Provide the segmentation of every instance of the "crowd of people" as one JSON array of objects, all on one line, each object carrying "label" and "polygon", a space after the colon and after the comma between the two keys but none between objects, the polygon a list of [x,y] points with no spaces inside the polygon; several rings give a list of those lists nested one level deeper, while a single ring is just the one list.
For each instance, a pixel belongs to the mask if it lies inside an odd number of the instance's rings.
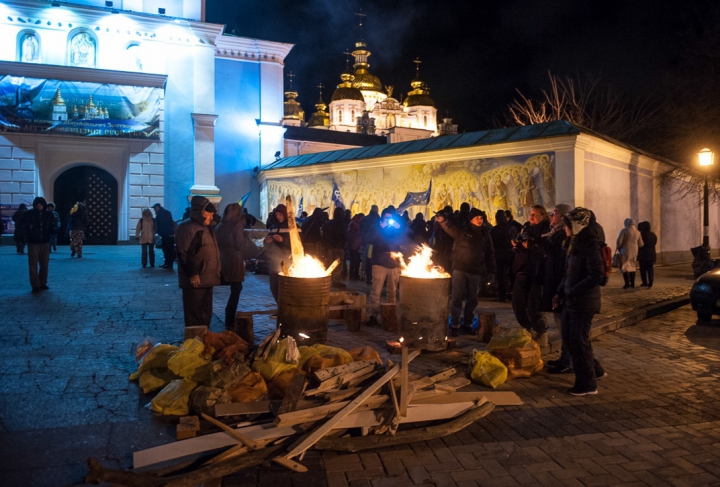
[{"label": "crowd of people", "polygon": [[[343,276],[371,284],[369,304],[379,304],[384,286],[390,303],[396,302],[402,256],[409,257],[422,243],[433,248],[433,262],[451,275],[450,318],[451,334],[471,333],[479,296],[485,287],[493,289],[501,303],[510,297],[515,318],[541,346],[546,344],[550,322],[560,327],[563,344],[561,358],[548,362],[552,374],[575,373],[575,385],[569,392],[576,395],[597,394],[597,380],[607,375],[591,351],[590,330],[593,316],[600,311],[600,287],[607,282],[607,263],[602,251],[606,244],[605,232],[590,210],[558,203],[549,214],[544,206],[532,206],[527,224],[516,223],[510,210],[497,210],[493,226],[483,211],[463,203],[457,211],[448,206],[428,220],[419,212],[411,221],[407,212],[400,213],[391,205],[381,211],[374,204],[367,216],[336,207],[331,218],[321,207],[296,219],[305,251],[328,266],[337,259],[341,262],[332,275],[333,287],[344,287]],[[245,230],[257,221],[237,202],[226,206],[221,219],[213,203],[203,196],[194,196],[179,225],[173,219],[171,212],[158,203],[144,210],[136,226],[135,238],[141,245],[141,266],[155,267],[154,247],[162,248],[164,259],[163,267],[171,269],[177,259],[179,286],[182,290],[185,326],[209,326],[212,315],[213,287],[223,284],[231,286],[225,313],[225,325],[232,328],[244,280],[249,239]],[[23,204],[13,217],[18,254],[27,246],[32,292],[46,291],[50,249],[55,249],[61,222],[53,205],[38,196],[29,210]],[[656,237],[647,221],[639,224],[637,230],[632,219],[627,219],[616,241],[617,264],[624,277],[625,289],[634,287],[636,268],[640,268],[642,286],[653,287]],[[262,257],[268,263],[270,291],[277,302],[281,262],[292,265],[287,208],[281,204],[272,210],[267,220]],[[80,201],[73,208],[65,231],[70,239],[71,256],[81,257],[88,212]],[[378,308],[372,308],[366,325],[376,325]]]}]

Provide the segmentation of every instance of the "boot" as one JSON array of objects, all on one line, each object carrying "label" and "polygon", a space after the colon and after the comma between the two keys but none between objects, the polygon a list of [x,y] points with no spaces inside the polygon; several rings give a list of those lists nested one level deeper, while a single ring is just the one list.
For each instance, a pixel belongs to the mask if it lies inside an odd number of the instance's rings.
[{"label": "boot", "polygon": [[633,288],[635,287],[635,282],[636,272],[630,272],[629,275],[630,287]]},{"label": "boot", "polygon": [[648,288],[652,288],[653,284],[653,280],[651,279],[649,279],[648,284]]},{"label": "boot", "polygon": [[631,273],[624,272],[623,275],[625,286],[624,284],[623,289],[626,289],[630,287],[629,274]]}]

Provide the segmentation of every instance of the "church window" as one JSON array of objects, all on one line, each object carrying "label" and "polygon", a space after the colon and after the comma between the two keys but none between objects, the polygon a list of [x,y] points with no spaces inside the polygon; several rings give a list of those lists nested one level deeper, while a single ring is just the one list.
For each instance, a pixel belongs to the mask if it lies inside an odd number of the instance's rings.
[{"label": "church window", "polygon": [[424,119],[423,117],[424,122],[424,126],[427,127],[428,118],[427,115],[424,115]]},{"label": "church window", "polygon": [[355,111],[354,108],[351,112],[351,120],[355,120]]},{"label": "church window", "polygon": [[392,113],[387,116],[387,128],[391,128],[395,126],[395,117]]},{"label": "church window", "polygon": [[338,110],[338,123],[342,123],[342,110]]},{"label": "church window", "polygon": [[126,49],[126,66],[128,70],[135,71],[143,71],[143,65],[142,52],[140,44],[136,43],[131,43]]},{"label": "church window", "polygon": [[80,30],[71,34],[69,45],[69,65],[79,67],[85,67],[96,68],[96,51],[97,43],[95,37],[88,31]]},{"label": "church window", "polygon": [[36,32],[30,30],[21,32],[18,38],[18,58],[20,62],[33,63],[39,62],[40,58],[40,49],[39,38]]}]

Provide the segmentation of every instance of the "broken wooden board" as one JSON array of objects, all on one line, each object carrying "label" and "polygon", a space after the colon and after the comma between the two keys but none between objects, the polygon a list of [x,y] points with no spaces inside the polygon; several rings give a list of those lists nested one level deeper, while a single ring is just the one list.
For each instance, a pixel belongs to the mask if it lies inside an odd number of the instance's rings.
[{"label": "broken wooden board", "polygon": [[[271,412],[273,405],[280,405],[282,401],[276,400],[262,400],[258,401],[243,403],[237,403],[215,404],[215,417],[223,417],[243,415],[263,414]],[[296,410],[306,409],[323,405],[323,401],[313,400],[301,400],[297,403]]]},{"label": "broken wooden board", "polygon": [[354,388],[360,384],[373,377],[378,373],[379,369],[376,369],[364,374],[356,377],[348,381],[344,386],[346,386],[349,388]]},{"label": "broken wooden board", "polygon": [[451,393],[456,391],[456,390],[471,384],[471,380],[464,377],[458,377],[456,378],[435,383],[434,385],[434,389],[440,391]]},{"label": "broken wooden board", "polygon": [[[409,404],[407,414],[399,419],[399,424],[427,421],[433,421],[453,418],[463,413],[475,405],[475,401],[468,401],[464,402],[456,402],[448,404]],[[387,408],[367,411],[358,411],[348,416],[333,427],[338,429],[368,427],[378,426],[387,422],[390,415],[395,414],[393,409]]]},{"label": "broken wooden board", "polygon": [[340,390],[333,390],[325,392],[320,395],[323,400],[329,403],[338,402],[353,396],[361,390],[361,388],[352,388]]},{"label": "broken wooden board", "polygon": [[[325,423],[319,427],[301,443],[291,450],[285,457],[289,459],[293,458],[301,454],[311,447],[320,439],[332,430],[348,416],[352,413],[365,401],[395,376],[399,371],[399,367],[396,365],[379,379],[374,383],[367,387],[363,393],[348,404],[345,408],[341,410]],[[415,350],[408,358],[408,362],[416,357],[421,353]]]},{"label": "broken wooden board", "polygon": [[375,366],[377,362],[369,360],[364,361],[358,361],[338,366],[321,369],[314,372],[313,376],[317,381],[321,383],[329,379],[349,373],[355,372],[370,365]]},{"label": "broken wooden board", "polygon": [[[339,388],[345,384],[356,383],[355,379],[362,377],[374,372],[377,364],[375,361],[360,361],[344,365],[316,371],[313,375],[317,379],[321,381],[317,388],[305,391],[305,396],[312,396],[330,390]],[[347,387],[354,387],[351,384]]]},{"label": "broken wooden board", "polygon": [[260,444],[254,440],[241,433],[219,421],[204,413],[201,414],[203,418],[224,431],[229,435],[252,450],[256,450],[260,448]]},{"label": "broken wooden board", "polygon": [[[276,426],[281,427],[296,425],[323,419],[349,405],[351,401],[343,401],[332,403],[310,409],[301,410],[278,415],[275,419]],[[373,395],[366,400],[362,405],[358,406],[358,409],[373,409],[381,407],[389,398],[389,396],[383,395]]]},{"label": "broken wooden board", "polygon": [[[172,460],[182,459],[194,455],[235,445],[239,442],[224,432],[218,432],[167,444],[139,451],[133,453],[133,465],[136,469]],[[267,423],[236,429],[242,434],[256,441],[290,436],[302,431],[296,427],[288,427],[278,428],[272,423]]]},{"label": "broken wooden board", "polygon": [[290,245],[293,263],[298,263],[304,256],[304,250],[295,219],[295,213],[292,199],[290,195],[286,195],[287,222],[290,240]]},{"label": "broken wooden board", "polygon": [[410,405],[448,404],[448,403],[478,400],[484,397],[497,406],[508,406],[521,405],[524,403],[516,393],[509,391],[477,391],[473,392],[464,392],[444,393],[440,392],[433,396],[426,396],[421,398],[415,397]]}]

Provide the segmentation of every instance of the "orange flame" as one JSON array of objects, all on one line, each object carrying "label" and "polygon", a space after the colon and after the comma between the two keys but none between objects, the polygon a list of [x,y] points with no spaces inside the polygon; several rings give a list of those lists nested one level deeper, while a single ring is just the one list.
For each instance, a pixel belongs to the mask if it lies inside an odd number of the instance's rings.
[{"label": "orange flame", "polygon": [[317,259],[310,255],[304,254],[302,258],[292,264],[288,271],[289,277],[308,278],[315,278],[328,276],[325,266]]},{"label": "orange flame", "polygon": [[451,277],[442,267],[434,265],[431,258],[433,250],[428,246],[424,244],[421,246],[416,247],[417,252],[410,257],[407,264],[400,253],[393,253],[393,257],[398,258],[401,263],[401,275],[415,278],[428,279],[447,278]]}]

